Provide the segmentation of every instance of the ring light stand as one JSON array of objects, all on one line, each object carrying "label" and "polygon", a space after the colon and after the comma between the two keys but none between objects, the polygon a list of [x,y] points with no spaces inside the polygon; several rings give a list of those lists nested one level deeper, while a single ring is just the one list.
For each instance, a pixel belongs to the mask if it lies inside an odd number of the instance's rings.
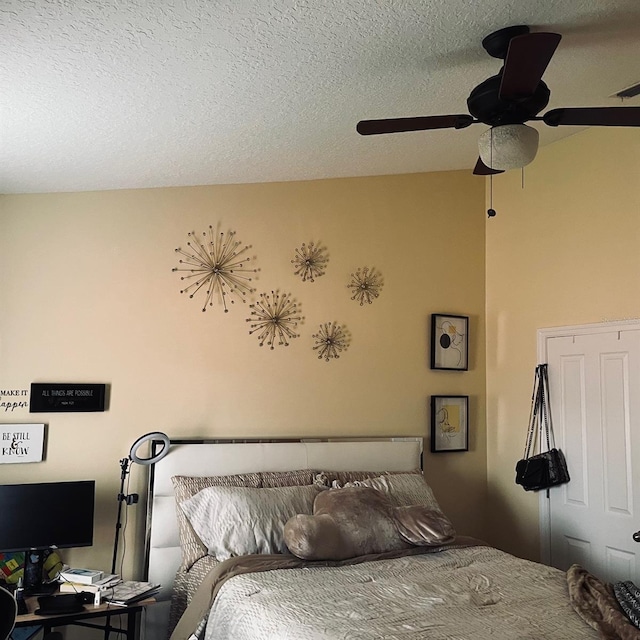
[{"label": "ring light stand", "polygon": [[[120,489],[117,497],[118,505],[111,573],[115,575],[116,571],[118,544],[122,525],[121,522],[122,504],[124,501],[127,505],[136,504],[140,496],[136,493],[128,495],[124,493],[124,486],[126,478],[130,470],[129,467],[131,462],[146,466],[155,464],[168,454],[170,442],[168,436],[161,432],[151,432],[142,436],[135,441],[131,447],[128,457],[124,458],[119,461],[121,470],[120,483]],[[139,457],[136,453],[140,446],[150,441],[161,441],[163,446],[157,454],[149,457]]]}]

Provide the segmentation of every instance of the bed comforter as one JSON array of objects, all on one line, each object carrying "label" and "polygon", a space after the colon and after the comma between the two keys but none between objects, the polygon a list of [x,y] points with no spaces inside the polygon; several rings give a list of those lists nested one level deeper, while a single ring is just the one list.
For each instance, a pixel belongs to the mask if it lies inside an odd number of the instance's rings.
[{"label": "bed comforter", "polygon": [[485,638],[493,640],[584,640],[601,637],[573,609],[569,599],[565,574],[557,569],[520,559],[490,547],[447,545],[447,549],[414,550],[352,561],[337,563],[308,563],[291,556],[249,556],[220,563],[210,574],[194,597],[192,603],[173,633],[172,640],[199,638],[206,640],[477,640]]}]

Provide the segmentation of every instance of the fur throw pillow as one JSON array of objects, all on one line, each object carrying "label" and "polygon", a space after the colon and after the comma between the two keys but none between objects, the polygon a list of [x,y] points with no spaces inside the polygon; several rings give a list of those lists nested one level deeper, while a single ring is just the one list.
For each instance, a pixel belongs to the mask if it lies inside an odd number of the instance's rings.
[{"label": "fur throw pillow", "polygon": [[358,556],[408,548],[414,545],[438,545],[452,540],[455,534],[451,525],[441,512],[422,506],[394,507],[387,495],[375,489],[360,486],[324,491],[316,496],[312,515],[299,514],[288,520],[284,528],[284,540],[291,553],[305,560],[341,560]]}]

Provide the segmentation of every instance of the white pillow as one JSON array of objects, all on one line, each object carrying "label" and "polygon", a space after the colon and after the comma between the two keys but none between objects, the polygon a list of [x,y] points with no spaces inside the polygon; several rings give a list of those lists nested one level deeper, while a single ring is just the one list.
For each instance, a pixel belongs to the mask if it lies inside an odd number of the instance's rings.
[{"label": "white pillow", "polygon": [[314,498],[323,489],[314,485],[266,488],[232,487],[208,487],[181,503],[181,507],[196,533],[207,547],[209,553],[220,561],[238,555],[288,553],[283,533],[285,523],[296,514],[312,514]]}]

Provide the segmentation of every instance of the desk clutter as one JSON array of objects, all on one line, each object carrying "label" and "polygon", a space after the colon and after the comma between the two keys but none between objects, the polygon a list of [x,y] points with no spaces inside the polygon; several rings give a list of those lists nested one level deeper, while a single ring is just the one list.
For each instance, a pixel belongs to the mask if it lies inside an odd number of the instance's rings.
[{"label": "desk clutter", "polygon": [[[103,593],[123,581],[118,574],[103,574],[103,572],[94,572],[99,575],[95,577],[88,577],[85,572],[85,579],[79,575],[76,570],[62,571],[58,577],[60,593],[75,593],[86,592],[94,594]],[[80,570],[86,572],[90,570]]]},{"label": "desk clutter", "polygon": [[155,594],[160,588],[159,584],[141,581],[123,581],[118,574],[105,574],[101,571],[88,569],[69,569],[59,573],[59,588],[60,594],[82,596],[84,602],[91,602],[98,606],[102,601],[117,605],[127,605]]},{"label": "desk clutter", "polygon": [[70,568],[61,570],[58,576],[58,581],[88,585],[97,584],[105,581],[111,578],[116,578],[115,574],[111,574],[105,577],[102,571],[98,570],[79,568]]},{"label": "desk clutter", "polygon": [[126,606],[155,595],[159,590],[161,585],[157,583],[138,581],[123,581],[106,591],[103,599],[112,604],[122,606]]},{"label": "desk clutter", "polygon": [[[106,598],[98,605],[94,605],[95,594],[85,591],[74,593],[30,596],[22,598],[28,609],[26,613],[17,616],[13,615],[10,622],[16,626],[11,635],[11,640],[34,640],[38,638],[45,640],[63,640],[63,634],[52,629],[72,626],[87,627],[104,631],[105,639],[112,634],[127,640],[139,640],[139,617],[146,607],[155,603],[155,599],[149,597],[156,585],[134,582],[136,594],[130,594],[122,604],[109,602]],[[4,591],[9,602],[13,604],[13,613],[15,614],[14,594]],[[1,624],[4,618],[0,601],[0,639],[4,640]],[[126,585],[127,581],[119,583]],[[111,590],[115,593],[115,586]]]},{"label": "desk clutter", "polygon": [[[0,552],[0,580],[2,584],[6,584],[15,587],[21,579],[24,581],[24,569],[26,557],[26,552]],[[43,555],[43,582],[55,581],[63,564],[59,553],[55,550],[46,550]]]}]

